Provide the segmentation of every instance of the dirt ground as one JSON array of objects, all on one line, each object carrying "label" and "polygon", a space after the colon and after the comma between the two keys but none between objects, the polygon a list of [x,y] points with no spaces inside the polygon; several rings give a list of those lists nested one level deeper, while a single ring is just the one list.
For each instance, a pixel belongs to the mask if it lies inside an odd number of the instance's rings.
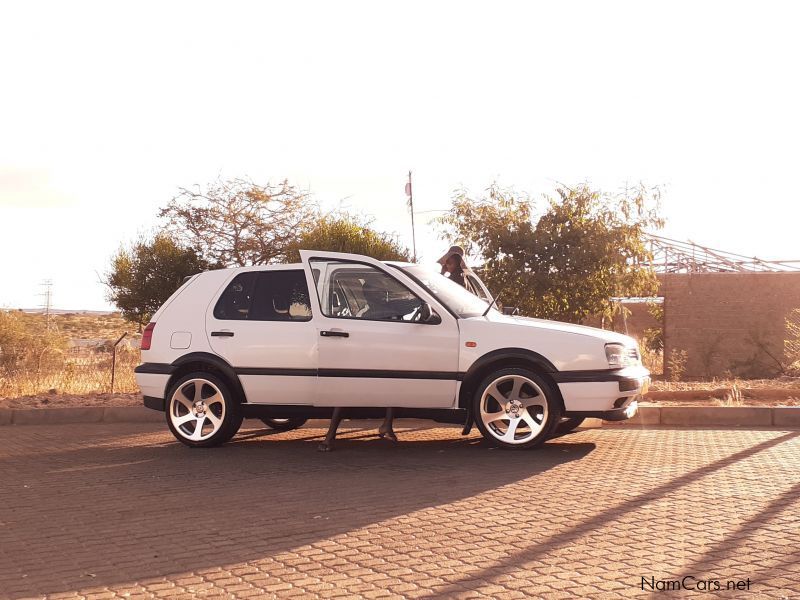
[{"label": "dirt ground", "polygon": [[800,377],[783,377],[775,379],[747,380],[722,380],[677,382],[655,381],[646,397],[647,403],[670,405],[701,405],[705,404],[743,406],[800,406]]},{"label": "dirt ground", "polygon": [[79,394],[46,393],[38,395],[25,396],[14,398],[0,398],[0,408],[61,408],[95,406],[142,406],[142,394],[134,393],[101,393]]}]

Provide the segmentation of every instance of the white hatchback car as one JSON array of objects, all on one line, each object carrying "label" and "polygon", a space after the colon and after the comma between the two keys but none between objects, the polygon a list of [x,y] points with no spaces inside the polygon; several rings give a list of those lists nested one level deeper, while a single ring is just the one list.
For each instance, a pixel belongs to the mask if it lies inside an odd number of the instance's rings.
[{"label": "white hatchback car", "polygon": [[395,417],[429,418],[439,422],[463,424],[466,435],[474,422],[488,442],[506,448],[529,448],[579,424],[586,416],[618,421],[632,417],[650,381],[634,339],[614,332],[552,321],[503,315],[485,301],[435,271],[420,265],[379,261],[365,256],[301,250],[302,264],[274,265],[208,271],[189,278],[156,313],[142,337],[142,364],[136,368],[136,378],[148,407],[166,412],[167,425],[178,440],[190,446],[211,446],[225,442],[236,433],[245,417],[260,418],[275,429],[297,428],[309,418],[329,418],[334,407],[348,407],[349,418],[382,417],[385,407],[396,407]]}]

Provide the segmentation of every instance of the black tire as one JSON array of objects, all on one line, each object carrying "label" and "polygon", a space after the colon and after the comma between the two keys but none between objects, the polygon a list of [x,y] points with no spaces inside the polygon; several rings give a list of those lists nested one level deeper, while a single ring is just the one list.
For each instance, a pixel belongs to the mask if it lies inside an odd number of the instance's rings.
[{"label": "black tire", "polygon": [[[492,445],[505,449],[521,450],[537,447],[549,439],[561,418],[562,409],[553,383],[545,377],[530,369],[518,367],[499,369],[487,376],[474,392],[472,408],[475,422],[484,438]],[[522,382],[517,402],[532,401],[530,405],[532,409],[529,413],[527,406],[514,410],[509,403],[514,400],[513,395],[514,384],[521,379],[533,383]],[[482,409],[484,394],[492,384],[503,397],[512,412],[503,409],[502,405],[494,399],[494,395],[490,391],[486,397],[487,410],[485,415]],[[511,434],[515,441],[499,439],[508,436],[512,421],[517,421]],[[523,408],[532,421],[525,417],[504,418],[504,415],[522,415]],[[483,418],[492,419],[491,415],[498,415],[493,421],[487,424]],[[504,425],[506,427],[505,436],[499,436]],[[493,402],[496,406],[495,410],[488,410]],[[524,428],[517,438],[520,427]],[[536,408],[541,403],[542,411]],[[510,380],[512,387],[507,387]],[[526,438],[525,429],[529,430]]]},{"label": "black tire", "polygon": [[[210,447],[219,445],[228,441],[238,432],[243,420],[240,402],[231,392],[225,380],[209,372],[197,371],[182,376],[170,386],[165,402],[165,411],[168,427],[177,440],[191,447]],[[203,401],[202,417],[193,415],[196,409],[197,385],[200,385],[199,399]],[[196,432],[199,425],[200,433]],[[185,419],[186,423],[179,423]],[[209,425],[211,430],[206,430]],[[206,405],[207,400],[211,401]]]},{"label": "black tire", "polygon": [[295,417],[297,418],[285,418],[281,419],[265,418],[260,418],[261,421],[268,427],[274,430],[281,431],[290,431],[301,427],[306,423],[307,419],[305,418]]},{"label": "black tire", "polygon": [[561,421],[557,425],[554,432],[555,436],[564,435],[573,431],[583,423],[585,419],[584,417],[562,417]]}]

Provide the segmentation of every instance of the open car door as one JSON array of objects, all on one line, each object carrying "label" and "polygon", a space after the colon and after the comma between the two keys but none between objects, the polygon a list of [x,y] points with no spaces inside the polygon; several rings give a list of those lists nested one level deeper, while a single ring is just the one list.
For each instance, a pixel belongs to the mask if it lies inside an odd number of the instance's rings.
[{"label": "open car door", "polygon": [[300,251],[311,294],[313,321],[317,329],[319,375],[316,405],[328,406],[449,408],[454,406],[457,381],[459,332],[457,319],[429,293],[396,268],[361,255],[311,251]]}]

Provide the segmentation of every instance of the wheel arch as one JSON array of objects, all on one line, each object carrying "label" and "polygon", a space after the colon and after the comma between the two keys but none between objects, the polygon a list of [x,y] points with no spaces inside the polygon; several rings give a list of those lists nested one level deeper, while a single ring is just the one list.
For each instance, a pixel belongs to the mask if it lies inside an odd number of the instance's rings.
[{"label": "wheel arch", "polygon": [[189,373],[197,371],[203,371],[212,373],[220,377],[228,384],[231,391],[240,404],[246,403],[246,397],[239,378],[234,369],[229,363],[217,355],[205,352],[194,352],[181,356],[170,364],[175,368],[165,388],[169,390],[175,381]]},{"label": "wheel arch", "polygon": [[536,352],[522,348],[505,348],[492,351],[475,360],[463,376],[459,392],[458,404],[460,408],[471,409],[471,399],[476,388],[487,375],[500,369],[512,367],[521,367],[530,369],[542,376],[546,377],[555,393],[555,398],[560,405],[562,412],[564,408],[564,402],[557,384],[551,375],[559,371],[548,358]]}]

